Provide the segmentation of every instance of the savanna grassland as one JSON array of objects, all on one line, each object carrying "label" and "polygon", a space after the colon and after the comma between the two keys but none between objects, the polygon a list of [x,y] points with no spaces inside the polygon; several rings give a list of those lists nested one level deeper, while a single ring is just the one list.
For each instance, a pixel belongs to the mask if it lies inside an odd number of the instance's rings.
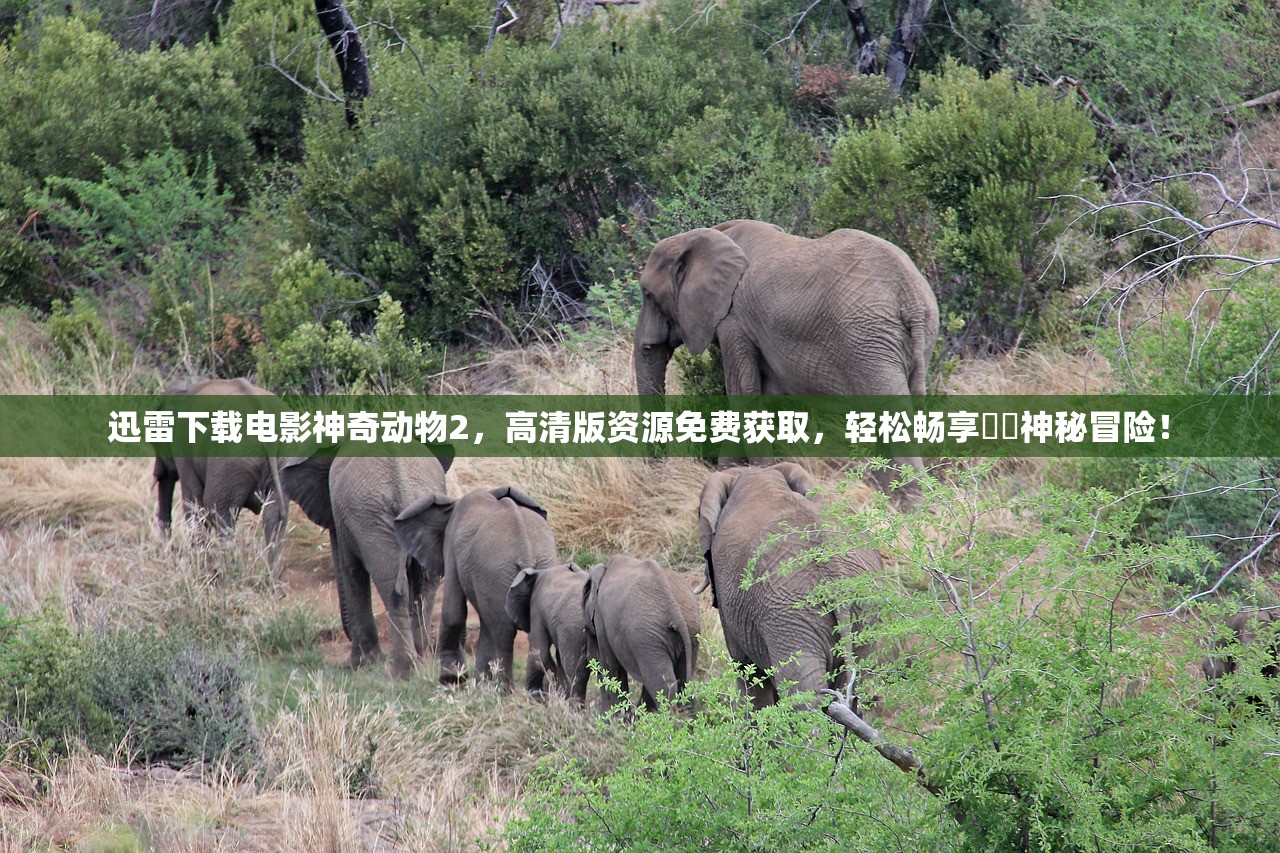
[{"label": "savanna grassland", "polygon": [[[906,248],[937,293],[943,324],[929,383],[937,394],[1270,393],[1280,325],[1280,227],[1272,184],[1280,167],[1278,12],[1267,2],[689,3],[679,0],[618,6],[513,1],[514,24],[496,31],[492,2],[346,4],[368,55],[369,95],[346,91],[311,4],[0,0],[0,393],[154,393],[176,378],[249,376],[275,393],[630,394],[639,269],[657,238],[734,218],[766,219],[800,235],[861,227]],[[1144,460],[932,460],[922,508],[899,514],[870,483],[862,460],[811,460],[835,548],[879,547],[886,571],[827,594],[871,606],[856,683],[866,721],[920,761],[909,774],[820,714],[793,701],[756,713],[739,695],[710,596],[702,596],[703,651],[688,707],[602,719],[567,702],[475,685],[444,689],[430,657],[407,682],[392,681],[382,664],[350,669],[326,533],[293,509],[279,579],[272,578],[252,513],[224,540],[185,523],[159,536],[150,459],[0,458],[0,849],[165,850],[669,849],[1012,850],[1272,850],[1280,847],[1280,684],[1263,674],[1274,645],[1232,647],[1240,669],[1213,688],[1199,665],[1229,613],[1277,605],[1280,457]],[[545,506],[562,556],[586,565],[625,551],[701,578],[697,499],[711,469],[693,460],[458,458],[446,476],[451,496],[482,486],[516,484]],[[694,393],[723,389],[716,358],[676,354],[668,385]],[[385,649],[386,615],[373,597]]]}]

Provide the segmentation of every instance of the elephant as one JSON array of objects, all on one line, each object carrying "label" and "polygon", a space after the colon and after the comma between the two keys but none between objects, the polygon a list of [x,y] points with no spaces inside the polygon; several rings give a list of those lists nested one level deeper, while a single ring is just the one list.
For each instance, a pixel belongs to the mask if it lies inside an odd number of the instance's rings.
[{"label": "elephant", "polygon": [[[757,708],[777,703],[781,682],[791,682],[795,692],[812,692],[826,687],[841,688],[847,678],[843,651],[834,651],[844,625],[856,625],[861,615],[857,607],[827,609],[809,600],[818,584],[882,570],[880,554],[873,549],[858,549],[822,560],[803,556],[806,550],[822,545],[818,508],[806,495],[816,486],[813,477],[798,464],[784,462],[765,468],[740,468],[714,473],[703,487],[699,511],[699,535],[705,562],[706,580],[702,588],[710,586],[731,658],[741,667],[753,666],[761,681],[741,683]],[[865,657],[871,649],[862,646],[852,650],[857,657]],[[743,586],[749,571],[751,582]]]},{"label": "elephant", "polygon": [[529,649],[526,671],[526,689],[535,696],[544,693],[546,676],[550,676],[559,694],[581,703],[585,698],[589,677],[587,647],[587,632],[582,604],[584,587],[588,579],[587,572],[572,562],[548,568],[524,568],[517,574],[507,592],[505,611],[517,629],[528,633]]},{"label": "elephant", "polygon": [[[1233,643],[1239,647],[1257,641],[1259,630],[1272,623],[1280,622],[1280,609],[1264,609],[1239,612],[1227,618],[1225,624],[1232,634],[1231,638],[1215,640],[1210,647],[1211,654],[1202,660],[1201,667],[1208,681],[1212,682],[1237,671],[1237,659],[1231,654],[1225,654],[1221,651]],[[1271,662],[1263,665],[1262,674],[1270,678],[1280,677],[1280,637],[1276,637],[1271,646]]]},{"label": "elephant", "polygon": [[506,612],[507,592],[521,570],[547,568],[559,563],[554,535],[544,508],[520,490],[509,486],[474,490],[456,501],[443,495],[427,496],[401,512],[394,522],[395,536],[403,548],[421,561],[429,559],[436,550],[443,547],[444,585],[438,644],[442,684],[457,684],[467,679],[463,650],[466,632],[467,602],[475,607],[481,624],[475,664],[481,677],[496,679],[505,691],[511,688],[514,639],[518,628]]},{"label": "elephant", "polygon": [[[247,509],[262,516],[264,537],[273,573],[278,564],[288,517],[288,498],[280,477],[279,462],[274,456],[248,457],[169,457],[157,454],[153,468],[158,494],[157,520],[162,534],[168,535],[172,521],[172,504],[175,485],[181,482],[184,505],[205,511],[205,524],[224,532],[231,531],[240,510]],[[163,390],[165,396],[275,396],[243,378],[226,380],[214,379],[193,383],[179,382]]]},{"label": "elephant", "polygon": [[[581,604],[587,629],[589,654],[600,662],[603,672],[620,682],[624,692],[629,688],[629,675],[643,683],[641,699],[647,709],[654,711],[658,692],[673,700],[693,677],[698,653],[699,610],[694,592],[682,576],[651,561],[619,553],[605,563],[594,566],[583,590]],[[608,712],[620,698],[614,690],[601,686],[602,711]]]},{"label": "elephant", "polygon": [[[638,395],[665,394],[665,371],[676,347],[682,344],[696,355],[718,340],[723,360],[726,392],[731,395],[924,395],[926,375],[939,332],[939,314],[934,291],[904,251],[889,242],[861,231],[842,229],[815,240],[788,234],[775,225],[752,220],[734,220],[664,238],[655,245],[641,274],[642,305],[636,327],[633,354]],[[919,486],[901,488],[894,499],[909,506],[919,501]],[[920,457],[904,457],[894,460],[922,472]],[[878,476],[884,488],[892,477],[886,474]]]},{"label": "elephant", "polygon": [[354,669],[379,656],[381,651],[373,614],[371,585],[376,587],[389,616],[391,645],[390,674],[398,680],[409,677],[415,658],[425,655],[436,593],[445,569],[440,543],[411,555],[402,548],[393,529],[397,516],[414,502],[446,497],[445,475],[452,462],[452,454],[438,453],[437,457],[335,457],[331,452],[285,460],[281,473],[288,494],[313,522],[329,531],[343,629],[351,642],[350,661]]}]

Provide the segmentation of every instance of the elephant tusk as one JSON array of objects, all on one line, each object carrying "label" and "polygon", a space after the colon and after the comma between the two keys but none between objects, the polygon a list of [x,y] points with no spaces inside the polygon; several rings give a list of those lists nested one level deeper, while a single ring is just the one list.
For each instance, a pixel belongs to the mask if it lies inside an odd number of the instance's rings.
[{"label": "elephant tusk", "polygon": [[695,596],[704,592],[710,585],[710,579],[705,577],[699,585],[694,591]]}]

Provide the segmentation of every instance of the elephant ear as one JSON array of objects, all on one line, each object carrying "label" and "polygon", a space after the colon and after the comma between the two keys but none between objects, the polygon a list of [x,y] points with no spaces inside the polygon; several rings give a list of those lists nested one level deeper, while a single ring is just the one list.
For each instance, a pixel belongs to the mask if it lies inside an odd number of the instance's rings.
[{"label": "elephant ear", "polygon": [[456,450],[452,444],[444,443],[440,444],[433,444],[427,445],[427,447],[439,463],[444,473],[448,472],[456,456]]},{"label": "elephant ear", "polygon": [[784,477],[789,488],[800,495],[805,496],[816,488],[816,480],[808,471],[798,464],[789,462],[782,462],[771,467]]},{"label": "elephant ear", "polygon": [[443,541],[444,531],[455,505],[455,500],[445,495],[431,493],[401,512],[392,523],[396,539],[401,548],[416,560],[429,572],[443,561]]},{"label": "elephant ear", "polygon": [[505,498],[509,498],[519,505],[538,513],[545,520],[548,516],[547,511],[535,500],[519,489],[512,486],[493,488],[490,493],[499,501]]},{"label": "elephant ear", "polygon": [[285,494],[302,508],[307,517],[315,524],[332,531],[336,524],[330,494],[329,475],[334,459],[334,455],[323,453],[307,457],[293,457],[282,460],[280,467],[280,476]]},{"label": "elephant ear", "polygon": [[543,570],[525,568],[518,573],[507,591],[505,610],[507,615],[518,630],[530,632],[531,619],[530,615],[532,595],[539,576]]},{"label": "elephant ear", "polygon": [[730,311],[735,291],[748,266],[747,256],[737,244],[722,232],[707,228],[690,231],[683,235],[683,246],[674,267],[677,316],[685,346],[694,354],[703,353],[714,339],[717,327]]},{"label": "elephant ear", "polygon": [[596,633],[595,626],[595,618],[597,610],[599,588],[607,568],[607,564],[601,563],[592,567],[587,581],[583,588],[582,599],[584,620],[588,634],[594,637]]},{"label": "elephant ear", "polygon": [[701,497],[699,511],[699,530],[700,544],[704,553],[710,553],[715,531],[724,505],[728,499],[735,481],[745,469],[739,468],[713,474],[704,486]]}]

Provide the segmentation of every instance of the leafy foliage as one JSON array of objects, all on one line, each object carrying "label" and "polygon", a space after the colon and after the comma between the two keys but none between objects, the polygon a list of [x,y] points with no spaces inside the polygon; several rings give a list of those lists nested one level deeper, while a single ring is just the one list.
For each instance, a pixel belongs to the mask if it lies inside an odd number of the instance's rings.
[{"label": "leafy foliage", "polygon": [[[1145,543],[1130,537],[1140,507],[1101,491],[1071,492],[1050,488],[1005,499],[990,488],[987,465],[963,471],[955,488],[927,480],[924,505],[938,508],[932,514],[836,513],[830,533],[845,536],[846,547],[876,545],[892,567],[882,576],[863,578],[827,593],[827,602],[868,602],[884,617],[862,632],[880,650],[859,691],[885,697],[897,731],[928,731],[928,738],[909,741],[971,848],[1091,850],[1101,846],[1196,850],[1218,843],[1249,850],[1268,845],[1274,827],[1265,815],[1280,804],[1240,762],[1273,734],[1279,721],[1264,711],[1251,731],[1227,734],[1210,698],[1190,675],[1194,634],[1171,622],[1164,632],[1146,631],[1134,614],[1160,610],[1170,571],[1201,556],[1198,548],[1179,536]],[[1000,518],[1016,519],[1025,533],[1005,533]]]},{"label": "leafy foliage", "polygon": [[900,243],[919,260],[936,259],[946,273],[938,286],[941,308],[963,316],[970,335],[980,336],[997,349],[1008,348],[1022,332],[1033,330],[1038,310],[1049,293],[1064,286],[1061,280],[1043,275],[1051,245],[1069,221],[1049,196],[1089,191],[1088,169],[1097,161],[1093,132],[1085,114],[1069,104],[1055,100],[1047,90],[1016,85],[1008,73],[982,79],[975,71],[951,64],[939,74],[922,76],[918,98],[866,130],[850,129],[835,146],[829,186],[818,202],[817,219],[826,227],[861,227]]},{"label": "leafy foliage", "polygon": [[386,390],[406,386],[419,391],[433,363],[423,345],[405,339],[405,315],[399,303],[386,293],[378,297],[371,331],[355,333],[354,309],[363,298],[365,287],[353,279],[335,274],[324,262],[313,257],[309,249],[293,253],[279,265],[273,277],[277,297],[263,308],[263,341],[253,346],[259,374],[266,386],[283,393],[318,393],[335,388],[354,390],[373,388]]},{"label": "leafy foliage", "polygon": [[1262,44],[1274,44],[1275,11],[1262,3],[1220,0],[1191,4],[1167,0],[1056,0],[1026,5],[1024,23],[1008,31],[1007,62],[1032,77],[1036,69],[1052,78],[1064,74],[1080,80],[1109,122],[1100,125],[1112,158],[1131,174],[1152,174],[1189,160],[1193,162],[1208,153],[1218,135],[1218,119],[1209,107],[1238,103],[1252,86],[1274,87],[1276,80]]},{"label": "leafy foliage", "polygon": [[26,740],[33,755],[63,753],[74,738],[101,754],[112,756],[123,740],[140,761],[186,765],[190,763],[224,761],[246,767],[256,751],[256,729],[245,693],[245,676],[240,664],[230,655],[209,650],[181,637],[161,635],[155,628],[119,629],[98,637],[72,628],[50,603],[37,614],[23,619],[0,614],[0,717],[0,727]]},{"label": "leafy foliage", "polygon": [[[794,700],[755,713],[739,691],[730,673],[690,685],[686,693],[697,709],[688,719],[665,708],[656,713],[640,713],[627,735],[623,765],[603,778],[596,778],[590,766],[547,760],[532,787],[526,819],[508,824],[508,843],[517,851],[666,849],[671,850],[876,850],[899,844],[923,850],[946,839],[950,832],[938,820],[938,807],[893,767],[843,745],[833,726]],[[893,823],[858,818],[883,812],[886,798],[893,802]]]}]

